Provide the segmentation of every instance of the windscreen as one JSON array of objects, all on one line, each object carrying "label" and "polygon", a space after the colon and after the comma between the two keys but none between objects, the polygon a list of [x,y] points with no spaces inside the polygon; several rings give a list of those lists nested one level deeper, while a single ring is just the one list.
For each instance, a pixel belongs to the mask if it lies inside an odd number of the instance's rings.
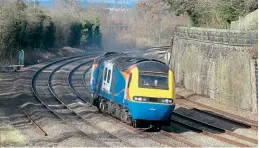
[{"label": "windscreen", "polygon": [[168,74],[164,73],[147,73],[141,72],[139,75],[139,87],[141,88],[145,88],[162,89],[168,89]]}]

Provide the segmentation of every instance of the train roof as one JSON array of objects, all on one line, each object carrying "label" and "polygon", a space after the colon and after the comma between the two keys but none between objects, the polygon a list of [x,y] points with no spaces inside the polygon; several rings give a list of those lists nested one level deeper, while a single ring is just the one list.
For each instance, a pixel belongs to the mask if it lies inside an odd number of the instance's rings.
[{"label": "train roof", "polygon": [[[157,71],[168,72],[169,67],[164,63],[160,61],[153,59],[146,58],[142,57],[131,56],[124,53],[110,52],[108,52],[103,55],[95,59],[95,63],[99,63],[100,64],[106,62],[112,63],[114,67],[119,69],[123,71],[127,71],[129,67],[133,65],[137,65],[138,69],[139,67],[141,71]],[[144,63],[152,63],[151,66]]]}]

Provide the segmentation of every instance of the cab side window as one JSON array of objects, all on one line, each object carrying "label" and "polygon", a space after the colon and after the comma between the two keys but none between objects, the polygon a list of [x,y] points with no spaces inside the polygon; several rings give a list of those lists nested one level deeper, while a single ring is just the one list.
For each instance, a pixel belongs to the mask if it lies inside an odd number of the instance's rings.
[{"label": "cab side window", "polygon": [[106,81],[107,75],[107,68],[105,68],[104,75],[104,81]]},{"label": "cab side window", "polygon": [[110,82],[111,70],[108,70],[108,76],[107,83],[109,83]]}]

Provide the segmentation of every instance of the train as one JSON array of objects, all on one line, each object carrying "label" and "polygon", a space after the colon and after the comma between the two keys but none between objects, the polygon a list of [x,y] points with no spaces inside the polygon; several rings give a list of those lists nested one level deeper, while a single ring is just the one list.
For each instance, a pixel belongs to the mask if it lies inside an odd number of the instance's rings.
[{"label": "train", "polygon": [[91,94],[90,103],[98,108],[100,112],[106,113],[136,128],[141,128],[150,127],[161,130],[164,125],[170,123],[171,116],[175,108],[175,85],[174,72],[164,63],[158,60],[141,57],[135,57],[124,53],[112,52],[108,52],[95,58],[92,67],[90,83],[90,92]]}]

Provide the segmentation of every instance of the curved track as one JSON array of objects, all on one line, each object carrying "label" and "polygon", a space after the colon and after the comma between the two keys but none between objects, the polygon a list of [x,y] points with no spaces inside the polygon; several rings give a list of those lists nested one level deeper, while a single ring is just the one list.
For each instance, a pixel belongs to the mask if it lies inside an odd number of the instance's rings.
[{"label": "curved track", "polygon": [[[168,140],[171,141],[173,140],[181,143],[185,145],[186,146],[196,147],[200,147],[200,145],[198,144],[196,144],[185,139],[179,137],[175,134],[164,131],[160,132],[158,136],[165,137],[166,138],[160,139],[161,138],[156,138],[157,136],[156,136],[151,133],[145,132],[134,128],[119,120],[115,118],[109,117],[116,122],[118,122],[123,126],[129,129],[137,132],[144,136],[153,140],[159,143],[164,144],[168,146],[173,147],[177,146],[178,145],[173,145],[167,142]],[[91,68],[90,66],[89,68],[85,70],[82,77],[83,77],[83,84],[85,88],[85,89],[89,94],[89,86],[88,86],[86,81],[87,79],[86,77],[88,72],[92,69]],[[162,135],[164,136],[161,136]]]},{"label": "curved track", "polygon": [[[89,80],[89,72],[91,69],[92,58],[97,56],[99,53],[94,54],[83,55],[66,58],[52,62],[44,66],[35,73],[32,79],[32,91],[37,99],[51,112],[68,125],[72,127],[79,132],[85,137],[97,143],[101,146],[134,146],[139,145],[129,140],[126,140],[106,127],[102,127],[90,117],[93,116],[102,116],[102,118],[97,121],[102,122],[107,119],[110,123],[119,124],[126,129],[122,129],[128,136],[132,131],[143,136],[147,139],[151,140],[165,146],[185,146],[198,147],[202,146],[199,144],[179,136],[179,134],[168,132],[163,130],[157,133],[151,133],[142,131],[134,128],[114,118],[99,113],[97,109],[88,103],[90,95],[88,84]],[[210,137],[238,146],[249,146],[232,140],[227,140],[219,135],[183,124],[176,119],[175,122],[192,130]],[[47,135],[48,134],[27,115],[28,118],[40,129]],[[242,138],[246,138],[246,140],[255,143],[254,139],[240,136]],[[168,50],[170,47],[166,46],[161,48],[161,50]],[[213,129],[223,130],[216,127]],[[150,49],[155,49],[159,47],[149,48]],[[183,118],[187,119],[187,118],[177,114]]]},{"label": "curved track", "polygon": [[[74,101],[71,100],[75,99],[76,100],[78,96],[72,92],[70,92],[69,85],[70,84],[65,82],[70,82],[69,75],[66,71],[72,71],[67,66],[69,65],[61,65],[53,71],[52,72],[48,80],[49,80],[49,87],[51,92],[59,102],[63,104],[69,111],[81,118],[73,122],[77,124],[80,125],[80,128],[85,128],[89,131],[99,133],[97,132],[102,133],[98,138],[93,135],[90,137],[95,137],[96,140],[100,138],[100,141],[104,141],[108,139],[113,141],[113,143],[117,140],[116,146],[117,145],[122,142],[127,144],[128,146],[132,146],[134,145],[128,143],[117,137],[107,132],[103,129],[96,126],[87,120],[81,112],[86,107],[82,105],[73,105]],[[83,64],[91,63],[92,62],[91,58],[86,59],[88,60],[80,60],[80,63],[83,62]],[[64,70],[66,72],[64,73],[58,73],[56,72],[60,70]],[[65,90],[68,92],[64,92],[59,90]],[[58,84],[54,83],[59,80]],[[86,101],[81,98],[79,98],[83,101]],[[62,75],[59,78],[58,75]],[[57,77],[54,79],[55,75]],[[81,107],[83,109],[78,109]],[[67,78],[69,79],[67,81],[66,77]],[[73,67],[72,65],[73,69],[76,69]]]},{"label": "curved track", "polygon": [[[240,147],[249,147],[249,145],[245,144],[242,143],[237,140],[233,140],[224,137],[202,129],[194,127],[179,121],[180,120],[172,120],[172,121],[182,125],[196,132],[201,133],[204,135],[214,138],[220,141],[224,142]],[[210,125],[212,124],[207,123],[197,120],[193,119],[190,117],[182,115],[176,112],[173,114],[180,116],[183,118],[187,119],[202,125],[207,127],[215,131],[216,131],[227,134],[227,135],[235,137],[235,138],[244,140],[250,142],[254,144],[257,144],[257,140],[252,138],[247,137],[239,134],[234,133],[225,129],[216,126]],[[201,145],[197,144],[196,144],[185,139],[181,138],[176,134],[167,132],[167,131],[162,130],[160,133],[166,136],[185,144],[189,146],[195,147],[199,147]],[[90,68],[86,70],[85,71],[83,75],[83,82],[86,89],[89,93],[89,86],[87,85],[86,78],[86,73],[89,72]],[[144,135],[148,137],[152,137],[153,136],[148,133],[143,133]],[[132,128],[130,129],[134,130],[133,128],[123,123],[127,128]],[[167,144],[167,145],[171,146],[168,144]]]},{"label": "curved track", "polygon": [[[56,69],[65,65],[84,58],[88,58],[89,57],[80,56],[76,56],[78,57],[73,57],[60,60],[51,63],[43,67],[35,73],[35,74],[32,79],[32,90],[37,99],[50,111],[67,124],[71,126],[75,129],[79,131],[86,137],[91,140],[95,141],[88,133],[82,130],[75,125],[71,120],[71,118],[69,119],[67,118],[70,110],[66,107],[64,103],[60,103],[60,102],[55,99],[57,99],[55,95],[53,97],[49,83],[50,83],[50,79],[53,75],[53,71]],[[101,144],[101,146],[108,146],[105,144]],[[37,78],[41,78],[41,80],[39,79]],[[48,86],[47,88],[45,87]],[[76,119],[75,117],[74,120]]]},{"label": "curved track", "polygon": [[[93,123],[89,122],[87,118],[79,111],[78,112],[79,108],[91,108],[90,106],[84,105],[77,105],[82,101],[87,103],[86,97],[79,94],[75,89],[75,83],[72,83],[72,79],[77,71],[77,70],[86,65],[92,62],[92,61],[90,56],[76,56],[78,57],[73,57],[56,61],[49,64],[43,67],[35,73],[32,79],[32,90],[37,99],[50,111],[60,119],[66,123],[66,124],[71,126],[85,136],[85,137],[94,141],[102,146],[134,146],[133,142],[129,142],[120,138],[120,136],[115,136],[104,129],[97,126]],[[157,138],[154,138],[150,136],[145,136],[145,137],[165,146],[175,146],[165,141],[163,142]],[[96,131],[101,134],[97,136],[91,133],[96,133]],[[84,71],[81,75],[81,79],[83,78],[82,74],[84,74]],[[69,94],[65,97],[64,94]],[[88,71],[90,68],[88,65]]]}]

